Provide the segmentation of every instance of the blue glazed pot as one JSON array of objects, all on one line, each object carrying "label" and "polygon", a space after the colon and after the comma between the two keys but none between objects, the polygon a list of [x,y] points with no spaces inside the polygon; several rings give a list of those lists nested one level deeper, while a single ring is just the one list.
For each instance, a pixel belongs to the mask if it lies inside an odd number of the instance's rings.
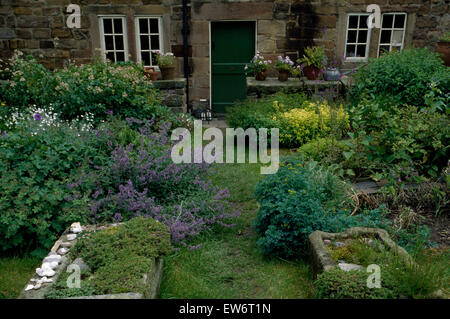
[{"label": "blue glazed pot", "polygon": [[326,70],[324,74],[324,79],[327,81],[338,81],[340,77],[340,73],[338,69],[334,68],[330,68]]}]

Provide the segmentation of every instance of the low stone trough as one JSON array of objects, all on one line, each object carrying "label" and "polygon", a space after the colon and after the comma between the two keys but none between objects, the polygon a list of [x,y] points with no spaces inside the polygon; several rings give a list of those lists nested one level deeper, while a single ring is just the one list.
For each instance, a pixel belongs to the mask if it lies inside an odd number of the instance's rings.
[{"label": "low stone trough", "polygon": [[340,233],[329,233],[321,231],[315,231],[309,235],[309,250],[314,276],[316,276],[322,272],[330,270],[337,267],[347,271],[361,269],[360,266],[351,264],[341,263],[337,264],[332,258],[328,250],[326,245],[334,241],[342,242],[349,239],[371,237],[379,240],[387,248],[392,251],[397,255],[404,259],[406,263],[413,263],[413,260],[406,250],[398,245],[393,241],[385,230],[377,228],[354,227]]},{"label": "low stone trough", "polygon": [[[82,269],[87,266],[80,257],[72,260],[69,254],[70,249],[74,247],[81,232],[90,232],[97,231],[120,225],[120,223],[101,226],[81,226],[80,223],[74,223],[62,235],[55,243],[48,254],[43,260],[42,265],[38,268],[33,276],[26,285],[17,299],[44,299],[46,294],[58,280],[59,277],[62,273],[67,271],[69,265],[78,265]],[[152,265],[143,279],[145,288],[144,293],[138,293],[134,292],[115,294],[82,296],[67,298],[65,299],[156,299],[158,295],[163,269],[163,257],[153,258]]]}]

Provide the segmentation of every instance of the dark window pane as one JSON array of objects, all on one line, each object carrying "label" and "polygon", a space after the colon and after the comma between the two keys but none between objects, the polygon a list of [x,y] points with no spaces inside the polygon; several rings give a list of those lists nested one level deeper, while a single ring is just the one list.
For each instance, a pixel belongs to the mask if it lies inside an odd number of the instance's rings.
[{"label": "dark window pane", "polygon": [[154,35],[152,36],[151,37],[151,49],[153,50],[157,50],[161,49],[159,47],[159,36],[155,35]]},{"label": "dark window pane", "polygon": [[358,16],[349,16],[349,28],[357,28],[358,24]]},{"label": "dark window pane", "polygon": [[114,50],[113,37],[114,36],[105,36],[105,46],[106,50]]},{"label": "dark window pane", "polygon": [[385,14],[384,16],[383,14],[383,18],[382,27],[385,28],[392,28],[393,24],[393,15],[391,14]]},{"label": "dark window pane", "polygon": [[385,53],[389,52],[389,46],[380,46],[379,53],[380,56]]},{"label": "dark window pane", "polygon": [[142,52],[141,55],[142,62],[144,66],[148,66],[151,65],[150,60],[150,52]]},{"label": "dark window pane", "polygon": [[380,43],[390,43],[391,39],[391,30],[382,30],[381,34],[381,38]]},{"label": "dark window pane", "polygon": [[352,30],[348,31],[348,34],[347,43],[355,43],[357,39],[357,31],[350,31]]},{"label": "dark window pane", "polygon": [[109,52],[107,53],[106,54],[106,58],[111,61],[114,62],[115,62],[114,52]]},{"label": "dark window pane", "polygon": [[159,33],[159,30],[158,19],[150,19],[150,32],[153,33]]},{"label": "dark window pane", "polygon": [[364,30],[360,30],[358,33],[358,43],[366,43],[367,41],[367,37],[368,31]]},{"label": "dark window pane", "polygon": [[117,52],[116,55],[116,60],[117,58],[116,62],[121,62],[125,61],[125,56],[124,52]]},{"label": "dark window pane", "polygon": [[396,15],[395,18],[394,27],[397,28],[404,28],[405,19],[405,15]]},{"label": "dark window pane", "polygon": [[122,19],[114,19],[114,33],[123,33],[122,24]]},{"label": "dark window pane", "polygon": [[357,48],[356,56],[359,57],[365,57],[366,53],[366,45],[358,45]]},{"label": "dark window pane", "polygon": [[111,34],[112,32],[112,20],[110,19],[103,19],[104,33],[107,34]]},{"label": "dark window pane", "polygon": [[359,26],[361,28],[368,28],[367,19],[368,21],[368,16],[362,15],[361,17],[360,15],[360,19]]},{"label": "dark window pane", "polygon": [[152,61],[152,65],[157,65],[157,58],[156,60],[157,54],[154,52],[151,53]]},{"label": "dark window pane", "polygon": [[146,19],[139,19],[139,23],[140,33],[143,34],[147,34],[149,33],[148,26],[148,20]]},{"label": "dark window pane", "polygon": [[116,51],[117,50],[124,50],[124,45],[123,36],[115,36]]},{"label": "dark window pane", "polygon": [[149,37],[147,36],[140,36],[141,50],[148,50],[150,49],[149,44]]},{"label": "dark window pane", "polygon": [[346,52],[346,57],[355,57],[355,52],[356,46],[354,45],[347,45]]}]

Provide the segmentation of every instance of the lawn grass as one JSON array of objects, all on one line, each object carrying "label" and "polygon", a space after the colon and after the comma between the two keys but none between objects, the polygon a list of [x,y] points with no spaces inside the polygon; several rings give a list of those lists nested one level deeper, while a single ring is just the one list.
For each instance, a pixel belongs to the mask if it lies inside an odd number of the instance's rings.
[{"label": "lawn grass", "polygon": [[215,185],[229,189],[233,206],[241,212],[241,216],[236,219],[236,227],[218,230],[211,234],[206,234],[198,238],[198,242],[204,245],[198,250],[182,250],[167,257],[160,292],[160,298],[305,298],[311,296],[312,286],[310,266],[303,261],[285,261],[277,259],[270,260],[263,257],[256,246],[257,235],[252,230],[251,225],[256,216],[258,205],[254,198],[254,189],[258,181],[262,178],[259,164],[220,164],[210,168],[210,178]]},{"label": "lawn grass", "polygon": [[9,298],[16,298],[29,280],[32,276],[36,268],[40,266],[41,259],[37,258],[29,257],[7,257],[3,258],[0,258],[0,299]]}]

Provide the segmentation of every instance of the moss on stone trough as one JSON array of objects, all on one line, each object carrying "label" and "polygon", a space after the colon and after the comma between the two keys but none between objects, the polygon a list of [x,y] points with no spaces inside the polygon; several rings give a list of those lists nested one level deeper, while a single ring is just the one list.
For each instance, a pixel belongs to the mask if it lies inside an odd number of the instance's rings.
[{"label": "moss on stone trough", "polygon": [[345,240],[351,238],[371,237],[379,240],[388,249],[401,258],[407,263],[415,263],[406,250],[398,245],[393,241],[385,230],[377,228],[354,227],[340,233],[330,233],[319,231],[315,231],[309,235],[309,251],[312,265],[315,276],[324,271],[328,271],[337,268],[337,265],[331,256],[330,253],[325,244],[324,240]]},{"label": "moss on stone trough", "polygon": [[[42,283],[36,288],[30,288],[33,284],[42,279],[36,274],[18,298],[32,299],[49,298],[113,299],[128,299],[145,298],[152,299],[157,298],[162,273],[163,261],[162,256],[171,251],[170,236],[167,226],[155,220],[149,218],[137,217],[125,223],[102,226],[92,226],[84,227],[84,231],[68,245],[67,237],[70,231],[65,232],[52,249],[51,254],[64,254],[60,260],[64,261],[55,269],[56,274],[51,278],[52,282]],[[67,281],[71,275],[68,271],[70,265],[79,265],[81,283],[79,288],[68,288]],[[60,251],[64,245],[68,251]]]}]

